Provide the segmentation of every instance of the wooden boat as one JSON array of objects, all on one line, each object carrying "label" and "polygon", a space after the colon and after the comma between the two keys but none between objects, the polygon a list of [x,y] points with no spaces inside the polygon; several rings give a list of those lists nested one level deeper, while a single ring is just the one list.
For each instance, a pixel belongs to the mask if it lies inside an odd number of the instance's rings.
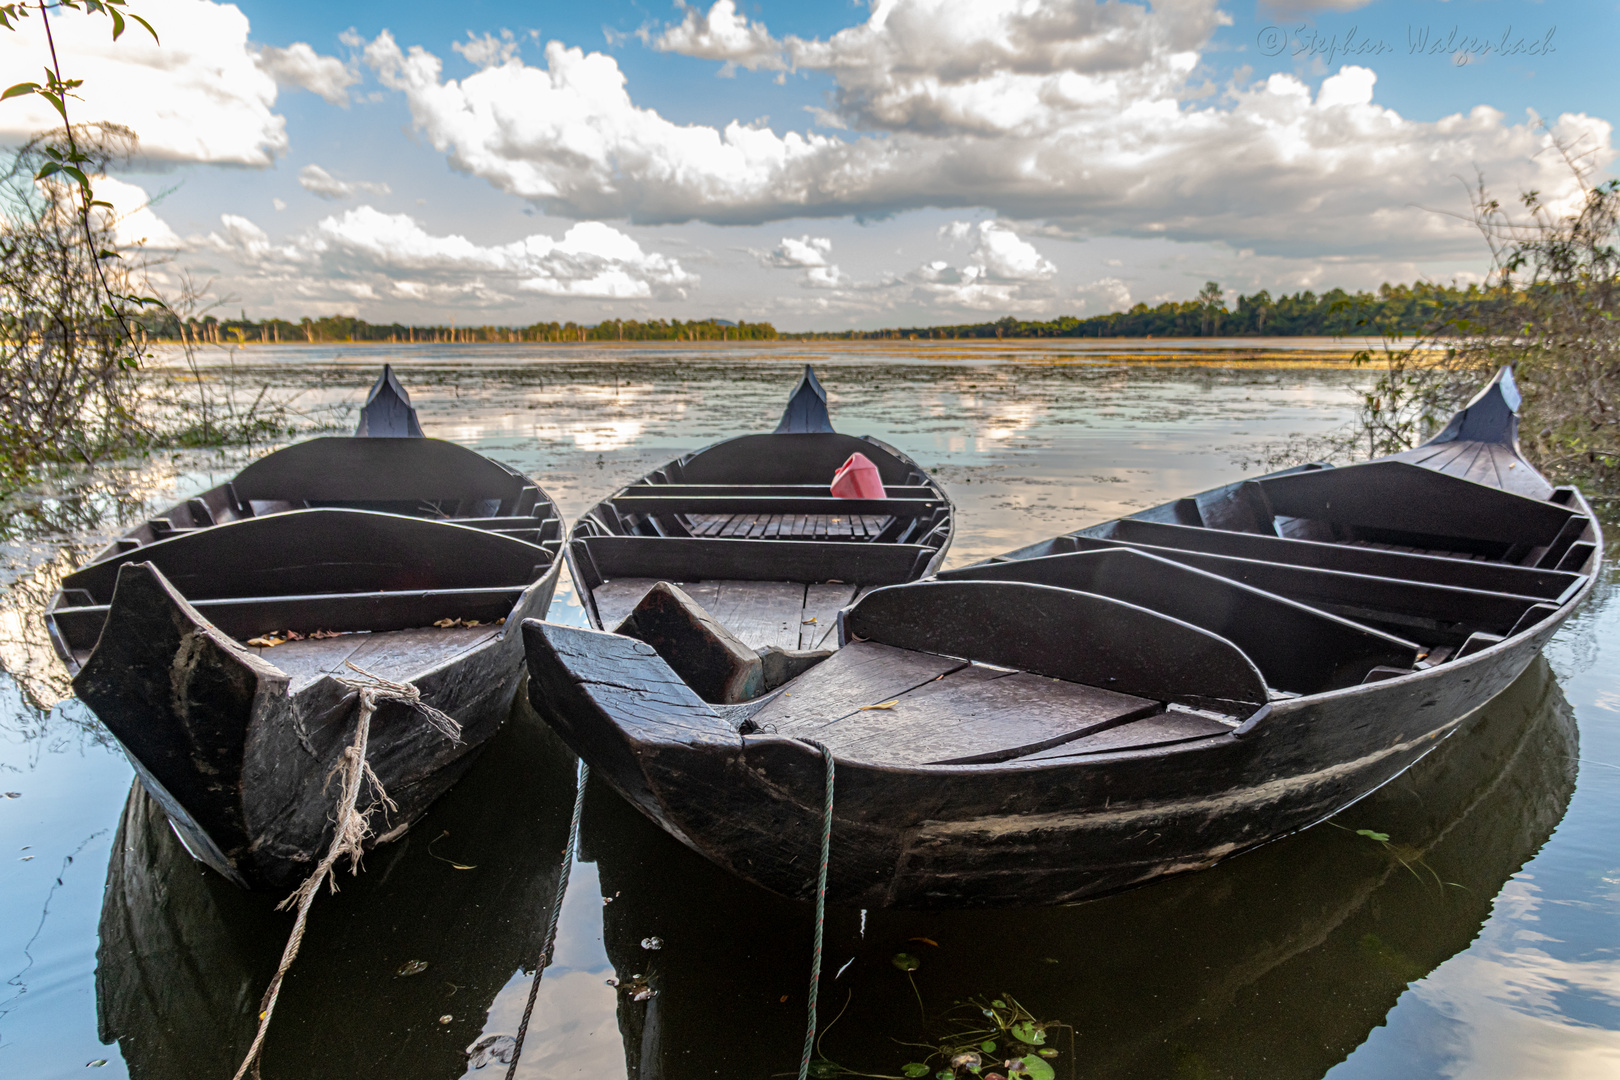
[{"label": "wooden boat", "polygon": [[[518,695],[517,707],[458,786],[432,807],[408,842],[388,845],[367,858],[367,872],[318,901],[293,977],[284,984],[266,1046],[263,1076],[310,1079],[387,1076],[396,1079],[458,1077],[467,1066],[467,1047],[482,1040],[490,1007],[516,970],[533,968],[555,902],[575,788],[573,760]],[[232,1077],[255,1035],[260,996],[277,968],[293,916],[274,910],[278,897],[246,892],[197,867],[146,790],[133,785],[110,854],[96,949],[95,1004],[99,1039],[113,1044],[133,1080]],[[515,1033],[515,1015],[503,1030]]]},{"label": "wooden boat", "polygon": [[512,627],[547,610],[560,570],[560,519],[550,499],[523,475],[461,446],[423,436],[402,387],[386,368],[367,402],[356,437],[313,438],[256,460],[234,478],[132,529],[65,580],[45,615],[53,642],[72,673],[74,689],[121,743],[142,781],[197,857],[239,884],[284,889],[306,875],[331,840],[333,802],[328,779],[355,735],[357,693],[344,679],[366,681],[363,672],[417,688],[423,701],[460,723],[460,738],[447,738],[400,700],[381,701],[371,727],[369,762],[394,803],[378,843],[398,836],[459,777],[505,715],[522,675],[522,647]]},{"label": "wooden boat", "polygon": [[1601,532],[1579,491],[1551,486],[1517,453],[1517,391],[1505,370],[1433,441],[1414,451],[1348,467],[1307,466],[1218,488],[912,584],[871,591],[839,616],[840,651],[752,702],[704,700],[677,673],[691,670],[692,649],[534,622],[525,625],[533,701],[594,770],[677,837],[741,876],[790,897],[811,895],[823,807],[823,743],[838,762],[829,898],[865,907],[1061,904],[1199,868],[1331,816],[1405,770],[1515,679],[1590,589],[1601,558]]},{"label": "wooden boat", "polygon": [[[678,583],[751,649],[807,650],[834,647],[835,613],[872,588],[919,579],[939,567],[952,536],[953,507],[943,490],[909,457],[876,439],[839,434],[832,428],[824,390],[807,364],[774,433],[732,437],[671,461],[587,511],[573,526],[567,553],[570,570],[593,627],[615,628],[659,580]],[[880,470],[885,499],[837,498],[828,491],[835,472],[855,452],[865,456]]]},{"label": "wooden boat", "polygon": [[[1193,1076],[1317,1080],[1369,1037],[1414,982],[1475,942],[1503,887],[1539,850],[1562,818],[1575,786],[1578,751],[1575,718],[1546,662],[1538,658],[1517,681],[1403,776],[1335,818],[1333,827],[1313,829],[1214,868],[1090,903],[1019,911],[828,911],[823,952],[819,1054],[854,1074],[897,1076],[964,1017],[979,1017],[961,1003],[1010,995],[1045,1019],[1075,1026],[1081,1061],[1072,1074],[1130,1080]],[[580,856],[595,863],[602,898],[602,941],[620,983],[619,1023],[629,1080],[793,1075],[802,1041],[805,960],[792,946],[811,941],[812,914],[806,905],[765,893],[693,853],[594,781],[588,788]],[[1057,1077],[1071,1076],[1070,1043],[1061,1031],[1047,1033]],[[922,966],[908,976],[893,964],[896,953],[913,954]],[[641,947],[648,937],[662,938],[659,951]],[[929,1020],[921,1029],[917,994]]]}]

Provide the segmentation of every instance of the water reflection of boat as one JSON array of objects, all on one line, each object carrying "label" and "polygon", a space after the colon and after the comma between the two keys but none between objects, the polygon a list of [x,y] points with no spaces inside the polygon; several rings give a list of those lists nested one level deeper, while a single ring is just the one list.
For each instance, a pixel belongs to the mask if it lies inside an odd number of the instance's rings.
[{"label": "water reflection of boat", "polygon": [[99,715],[196,856],[239,884],[284,890],[302,880],[331,842],[333,816],[327,780],[355,738],[358,714],[352,667],[409,688],[458,724],[429,725],[403,700],[383,700],[370,739],[369,764],[395,804],[387,840],[400,834],[461,776],[507,711],[522,674],[522,644],[503,627],[546,612],[559,575],[560,517],[549,497],[521,473],[454,443],[424,437],[404,390],[386,367],[364,409],[355,437],[322,437],[297,443],[255,460],[232,479],[133,528],[63,580],[45,620],[78,696]]},{"label": "water reflection of boat", "polygon": [[[509,718],[461,783],[434,807],[408,837],[371,853],[359,878],[341,877],[341,891],[317,900],[297,966],[285,982],[267,1044],[262,1072],[269,1077],[459,1077],[494,996],[520,966],[533,965],[555,893],[573,796],[572,757],[526,708]],[[253,1037],[261,995],[276,967],[292,916],[271,910],[276,898],[245,892],[197,866],[171,830],[162,811],[137,782],[131,789],[111,858],[101,919],[96,991],[100,1038],[117,1043],[132,1077],[141,1080],[232,1076]]]},{"label": "water reflection of boat", "polygon": [[[1004,912],[870,912],[862,939],[856,912],[830,912],[821,991],[824,1055],[852,1070],[892,1075],[922,1052],[896,1041],[925,1041],[912,986],[890,960],[901,950],[919,958],[915,985],[932,1016],[967,998],[1011,994],[1040,1017],[1076,1026],[1081,1075],[1152,1080],[1173,1076],[1317,1078],[1363,1041],[1409,985],[1470,944],[1504,884],[1539,848],[1562,816],[1575,783],[1576,735],[1573,715],[1545,662],[1538,659],[1515,684],[1409,772],[1326,824],[1212,868],[1072,907]],[[747,885],[669,838],[605,788],[593,787],[587,805],[585,854],[597,862],[604,896],[605,941],[622,983],[639,974],[656,995],[641,1003],[621,995],[620,1021],[631,1080],[792,1074],[802,1036],[811,923],[808,907]],[[663,939],[657,952],[641,947],[650,935]],[[1057,1073],[1067,1076],[1065,1039]]]}]

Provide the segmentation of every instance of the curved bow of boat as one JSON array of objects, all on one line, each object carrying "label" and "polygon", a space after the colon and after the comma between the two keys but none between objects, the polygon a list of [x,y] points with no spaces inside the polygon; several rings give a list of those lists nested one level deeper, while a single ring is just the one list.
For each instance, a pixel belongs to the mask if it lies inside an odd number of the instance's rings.
[{"label": "curved bow of boat", "polygon": [[830,420],[826,393],[816,376],[811,365],[806,364],[800,379],[791,394],[775,432],[781,434],[833,433],[834,429]]},{"label": "curved bow of boat", "polygon": [[386,364],[371,390],[360,412],[360,417],[355,433],[356,437],[424,437],[424,433],[408,393],[395,376],[390,365]]},{"label": "curved bow of boat", "polygon": [[1389,460],[1402,461],[1543,501],[1554,495],[1554,487],[1524,457],[1518,441],[1520,407],[1522,399],[1509,366],[1504,366],[1437,435],[1415,448],[1392,455]]}]

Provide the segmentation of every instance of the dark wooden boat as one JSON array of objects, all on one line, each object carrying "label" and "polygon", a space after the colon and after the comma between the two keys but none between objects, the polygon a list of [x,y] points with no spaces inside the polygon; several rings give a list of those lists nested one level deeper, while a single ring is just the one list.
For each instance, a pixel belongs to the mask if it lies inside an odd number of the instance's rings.
[{"label": "dark wooden boat", "polygon": [[[794,651],[836,647],[833,631],[837,611],[872,588],[915,580],[938,569],[952,536],[953,507],[943,490],[909,457],[876,439],[838,434],[831,425],[825,391],[807,365],[774,433],[730,438],[676,459],[593,507],[574,524],[567,553],[570,570],[593,627],[615,628],[657,581],[677,582],[750,648]],[[836,469],[857,452],[877,465],[887,497],[881,499],[839,499],[828,491]]]},{"label": "dark wooden boat", "polygon": [[460,723],[460,739],[447,738],[400,700],[381,701],[371,727],[369,763],[394,802],[378,843],[401,834],[458,778],[504,717],[523,674],[518,622],[546,612],[559,574],[561,521],[551,500],[523,475],[465,448],[423,436],[402,388],[386,368],[364,409],[357,437],[316,438],[258,459],[226,482],[131,530],[64,581],[46,616],[53,643],[73,674],[74,689],[121,743],[142,781],[197,857],[239,884],[284,889],[304,878],[331,840],[334,802],[328,780],[355,735],[357,693],[341,679],[364,680],[363,672],[417,688],[423,701]]},{"label": "dark wooden boat", "polygon": [[[320,1080],[361,1077],[434,1080],[462,1075],[469,1047],[490,1033],[515,1034],[516,1017],[487,1019],[492,1004],[516,971],[534,967],[559,881],[575,787],[573,759],[518,696],[514,711],[456,789],[433,806],[410,837],[372,853],[365,873],[320,898],[293,975],[283,986],[265,1049],[263,1076]],[[294,917],[274,909],[279,897],[243,891],[199,869],[143,787],[132,788],[110,854],[96,950],[95,1002],[99,1039],[117,1048],[133,1080],[232,1077],[256,1034],[261,995],[276,969]]]},{"label": "dark wooden boat", "polygon": [[[1081,1061],[1072,1060],[1067,1033],[1048,1032],[1056,1075],[1141,1080],[1193,1076],[1317,1080],[1371,1036],[1410,986],[1475,941],[1504,885],[1537,853],[1562,818],[1575,785],[1578,751],[1575,717],[1545,661],[1538,658],[1516,682],[1404,775],[1335,818],[1333,827],[1313,829],[1214,868],[1090,903],[1019,911],[828,911],[823,952],[819,1054],[854,1074],[896,1076],[966,1014],[961,1003],[1010,995],[1045,1020],[1073,1025]],[[600,784],[588,786],[580,857],[594,861],[602,895],[602,940],[620,983],[619,1022],[629,1080],[793,1075],[802,1038],[812,911],[729,875],[674,840]],[[908,976],[892,962],[897,952],[914,955],[922,966]],[[663,947],[653,952],[640,943],[656,935]],[[1355,830],[1385,834],[1387,846]],[[930,1023],[919,1028],[919,996]]]},{"label": "dark wooden boat", "polygon": [[768,695],[748,703],[701,698],[687,683],[695,650],[535,622],[525,625],[533,701],[595,770],[674,835],[745,879],[802,898],[813,890],[824,786],[819,741],[838,761],[829,897],[864,907],[1058,904],[1209,866],[1225,857],[1324,819],[1401,773],[1515,679],[1590,589],[1601,558],[1601,532],[1579,491],[1551,486],[1517,453],[1517,392],[1505,370],[1434,440],[1413,452],[1340,468],[1309,466],[1217,488],[924,581],[871,592],[840,615],[841,650]]}]

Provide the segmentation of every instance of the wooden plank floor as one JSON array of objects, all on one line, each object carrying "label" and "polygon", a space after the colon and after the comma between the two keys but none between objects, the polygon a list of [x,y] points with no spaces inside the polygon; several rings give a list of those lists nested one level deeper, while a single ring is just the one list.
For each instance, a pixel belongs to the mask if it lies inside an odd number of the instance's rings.
[{"label": "wooden plank floor", "polygon": [[248,646],[251,650],[290,676],[293,693],[329,674],[358,677],[344,665],[349,660],[369,672],[390,679],[404,681],[425,670],[435,667],[491,638],[501,628],[498,624],[470,628],[460,627],[443,628],[431,627],[382,632],[342,634],[333,638],[293,640],[269,648]]},{"label": "wooden plank floor", "polygon": [[882,515],[732,514],[688,515],[686,520],[693,536],[710,537],[772,539],[823,539],[859,541],[872,539],[879,535],[892,519]]},{"label": "wooden plank floor", "polygon": [[[751,648],[780,647],[786,649],[836,648],[836,618],[838,610],[853,602],[858,590],[852,585],[724,580],[693,583],[674,583]],[[622,577],[602,584],[593,593],[604,628],[615,629],[659,579]]]},{"label": "wooden plank floor", "polygon": [[762,732],[819,739],[841,758],[895,766],[1003,761],[1069,743],[1160,711],[1156,701],[1017,671],[858,641],[802,676],[752,718]]}]

